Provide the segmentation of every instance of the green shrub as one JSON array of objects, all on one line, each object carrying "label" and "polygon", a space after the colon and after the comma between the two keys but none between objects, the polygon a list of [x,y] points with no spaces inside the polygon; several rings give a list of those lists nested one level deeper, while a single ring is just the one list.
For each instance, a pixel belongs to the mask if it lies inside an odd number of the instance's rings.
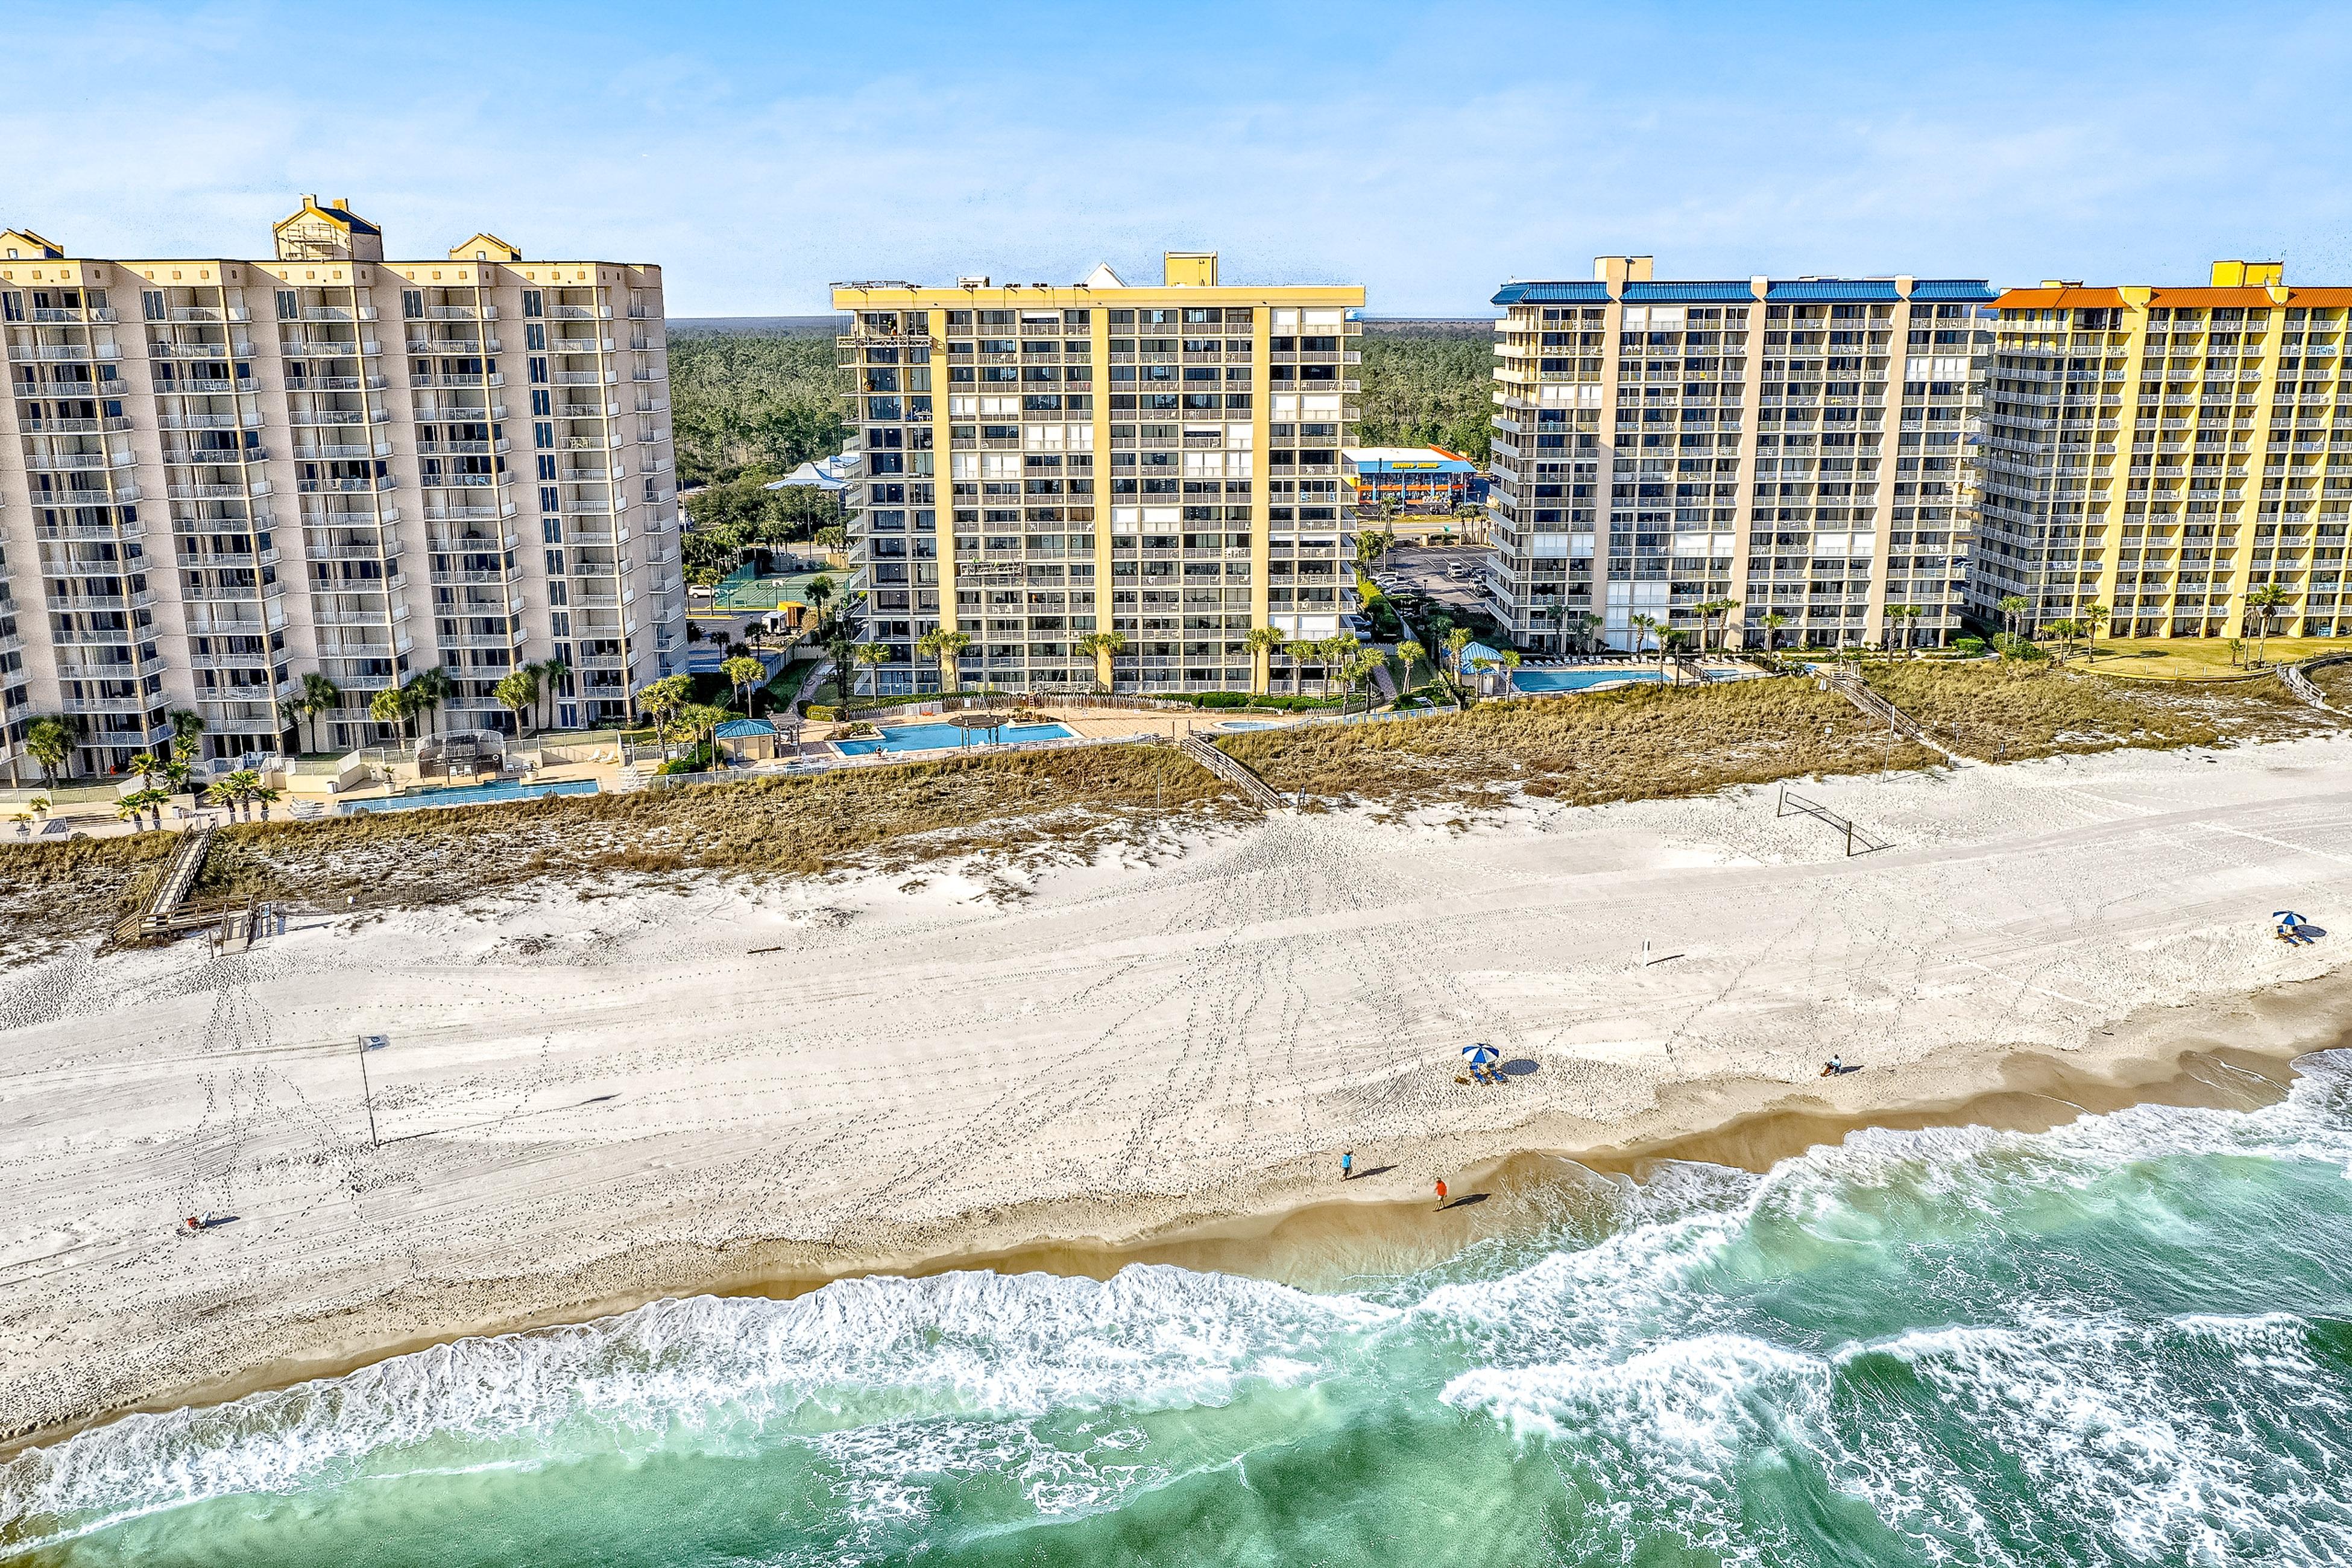
[{"label": "green shrub", "polygon": [[805,716],[813,722],[831,722],[840,717],[840,710],[833,705],[809,704],[804,706]]},{"label": "green shrub", "polygon": [[1980,654],[1984,650],[1986,645],[1983,639],[1973,636],[1963,636],[1954,640],[1952,646],[1956,651],[1971,654]]}]

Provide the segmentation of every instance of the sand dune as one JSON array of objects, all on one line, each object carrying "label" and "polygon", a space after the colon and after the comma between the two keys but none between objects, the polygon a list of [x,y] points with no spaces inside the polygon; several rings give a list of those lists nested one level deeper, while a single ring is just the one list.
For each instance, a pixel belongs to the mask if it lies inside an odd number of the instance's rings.
[{"label": "sand dune", "polygon": [[[2036,1049],[2097,1062],[2213,1023],[2185,1012],[2328,971],[2352,941],[2352,742],[2314,740],[2210,754],[2129,753],[1805,787],[1895,846],[1855,860],[1820,821],[1774,816],[1773,793],[1379,825],[1361,814],[1286,816],[1174,852],[1049,875],[1011,898],[1000,875],[841,878],[761,890],[711,885],[321,923],[227,959],[194,946],[20,967],[0,987],[0,1428],[21,1432],[124,1405],[225,1390],[467,1330],[556,1319],[665,1294],[1063,1234],[1126,1240],[1172,1223],[1267,1211],[1329,1189],[1339,1149],[1394,1170],[1348,1189],[1365,1199],[1415,1191],[1467,1162],[1517,1147],[1585,1148],[1663,1134],[1798,1094],[1848,1109],[1955,1097],[1996,1081],[2005,1054]],[[1457,1049],[1478,1040],[1532,1067],[1498,1090],[1456,1083]],[[2305,950],[2273,942],[2265,917],[2289,906],[2344,933]],[[380,1143],[371,1145],[355,1036],[391,1037],[367,1061]],[[1833,1050],[1870,1070],[1823,1086],[1817,1064]],[[201,1237],[173,1235],[179,1216],[235,1215]]]}]

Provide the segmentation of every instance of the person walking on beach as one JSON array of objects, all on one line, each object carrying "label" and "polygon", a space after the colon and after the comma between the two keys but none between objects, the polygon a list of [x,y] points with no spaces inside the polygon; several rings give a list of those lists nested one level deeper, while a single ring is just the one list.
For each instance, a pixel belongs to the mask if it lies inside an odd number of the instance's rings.
[{"label": "person walking on beach", "polygon": [[1352,1178],[1352,1151],[1343,1152],[1340,1163],[1341,1173],[1343,1181]]},{"label": "person walking on beach", "polygon": [[1448,1197],[1447,1184],[1441,1178],[1434,1183],[1435,1194],[1441,1209],[1445,1204]]}]

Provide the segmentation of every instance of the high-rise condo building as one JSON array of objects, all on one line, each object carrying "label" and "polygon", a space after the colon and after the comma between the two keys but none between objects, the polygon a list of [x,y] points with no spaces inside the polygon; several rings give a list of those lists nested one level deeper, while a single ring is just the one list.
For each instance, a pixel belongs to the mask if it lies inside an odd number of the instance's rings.
[{"label": "high-rise condo building", "polygon": [[1967,473],[1990,290],[1982,280],[1895,277],[1657,281],[1647,256],[1600,257],[1591,280],[1510,283],[1498,293],[1491,522],[1490,608],[1524,645],[1566,649],[1590,634],[1625,649],[1651,635],[1636,618],[1696,635],[1706,619],[1733,645],[1939,644],[1958,628],[1970,516]]},{"label": "high-rise condo building", "polygon": [[[659,268],[611,262],[536,260],[487,234],[425,261],[386,260],[379,230],[347,208],[310,199],[278,226],[270,260],[78,258],[28,230],[0,232],[0,325],[9,383],[0,451],[0,713],[13,764],[33,716],[64,714],[80,733],[75,769],[104,771],[170,741],[174,710],[202,715],[208,756],[369,744],[392,733],[368,715],[374,695],[435,669],[445,674],[444,727],[515,729],[493,688],[519,664],[561,664],[540,713],[557,726],[591,726],[625,717],[632,688],[682,664],[684,622]],[[318,712],[288,709],[320,693],[317,674],[340,694]]]},{"label": "high-rise condo building", "polygon": [[2054,281],[2000,297],[1984,455],[1980,527],[1971,582],[1972,610],[1987,622],[2028,631],[2104,606],[2106,636],[2234,636],[2248,629],[2248,597],[2274,598],[2269,629],[2313,636],[2352,633],[2352,613],[2341,599],[2348,512],[2352,514],[2352,365],[2342,353],[2352,287],[2288,287],[2278,264],[2216,262],[2208,287],[2092,287]]},{"label": "high-rise condo building", "polygon": [[[1169,253],[1161,285],[1128,286],[1106,266],[1076,286],[998,284],[977,277],[940,288],[892,281],[836,285],[832,301],[853,320],[840,348],[855,380],[851,413],[864,467],[852,490],[851,590],[865,595],[866,636],[891,651],[873,677],[878,692],[936,692],[951,664],[961,685],[1038,689],[1109,685],[1129,691],[1244,689],[1257,677],[1297,682],[1312,667],[1254,651],[1251,632],[1269,626],[1290,641],[1335,636],[1353,603],[1350,530],[1341,510],[1339,457],[1354,422],[1360,287],[1224,285],[1213,253]],[[933,631],[969,641],[929,655],[919,646]]]}]

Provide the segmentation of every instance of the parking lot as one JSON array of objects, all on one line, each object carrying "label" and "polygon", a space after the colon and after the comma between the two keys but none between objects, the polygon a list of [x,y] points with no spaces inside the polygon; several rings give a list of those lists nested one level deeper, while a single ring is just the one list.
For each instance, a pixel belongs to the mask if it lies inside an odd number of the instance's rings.
[{"label": "parking lot", "polygon": [[1484,546],[1457,545],[1450,546],[1401,546],[1391,550],[1373,573],[1374,580],[1388,593],[1423,593],[1439,604],[1464,614],[1486,609],[1486,601],[1479,584],[1492,550]]}]

